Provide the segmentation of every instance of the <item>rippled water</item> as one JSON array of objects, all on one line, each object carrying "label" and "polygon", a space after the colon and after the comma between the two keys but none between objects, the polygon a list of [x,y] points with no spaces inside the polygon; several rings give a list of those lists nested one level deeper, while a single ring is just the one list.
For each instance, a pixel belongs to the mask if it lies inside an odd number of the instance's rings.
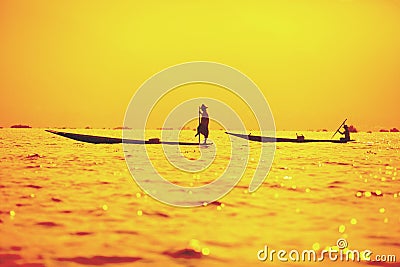
[{"label": "rippled water", "polygon": [[[258,161],[259,143],[250,143],[250,162],[240,183],[225,197],[205,207],[191,208],[176,208],[161,203],[144,194],[132,179],[125,162],[122,145],[96,145],[82,143],[46,133],[43,129],[0,129],[0,265],[5,266],[27,265],[32,266],[78,266],[82,265],[141,266],[230,266],[309,265],[304,263],[259,262],[256,253],[266,245],[271,249],[300,250],[313,248],[319,250],[336,245],[338,238],[346,238],[350,249],[370,249],[376,254],[395,254],[400,262],[400,180],[397,172],[400,167],[400,135],[395,133],[360,133],[353,136],[358,142],[347,144],[278,144],[272,168],[265,182],[256,193],[248,193],[247,188]],[[150,157],[160,173],[175,183],[187,186],[198,186],[210,182],[223,172],[230,157],[229,140],[222,131],[213,131],[211,137],[217,146],[218,155],[208,170],[197,174],[180,173],[170,165],[156,146],[149,148]],[[106,130],[71,130],[69,131],[120,137],[120,131]],[[181,152],[190,160],[195,160],[201,155],[198,147],[182,147]],[[302,132],[308,138],[330,138],[328,133]],[[279,132],[278,136],[293,137],[295,132]],[[193,133],[189,131],[182,137],[190,140]],[[324,264],[339,266],[344,263],[333,263],[325,260]],[[379,266],[400,266],[386,263]],[[364,261],[355,265],[369,265]],[[159,132],[150,133],[157,137]]]}]

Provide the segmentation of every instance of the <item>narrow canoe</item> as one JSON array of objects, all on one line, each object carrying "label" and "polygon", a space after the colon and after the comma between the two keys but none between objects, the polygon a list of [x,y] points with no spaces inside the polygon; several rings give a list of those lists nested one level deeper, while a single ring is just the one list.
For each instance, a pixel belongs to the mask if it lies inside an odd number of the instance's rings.
[{"label": "narrow canoe", "polygon": [[[162,141],[158,141],[157,139],[143,140],[139,140],[127,139],[108,137],[89,135],[72,133],[55,131],[53,130],[46,130],[47,132],[61,136],[78,141],[95,144],[117,144],[121,143],[132,144],[154,144],[177,145],[185,145],[189,146],[200,145],[196,142],[184,142]],[[202,145],[213,145],[209,143],[207,144],[199,144]]]},{"label": "narrow canoe", "polygon": [[275,142],[280,142],[301,143],[312,143],[316,142],[335,143],[345,143],[354,141],[355,140],[351,140],[347,141],[342,139],[340,140],[319,139],[302,139],[284,138],[264,137],[263,136],[249,135],[233,133],[229,132],[225,132],[226,134],[245,139],[252,141],[268,143]]}]

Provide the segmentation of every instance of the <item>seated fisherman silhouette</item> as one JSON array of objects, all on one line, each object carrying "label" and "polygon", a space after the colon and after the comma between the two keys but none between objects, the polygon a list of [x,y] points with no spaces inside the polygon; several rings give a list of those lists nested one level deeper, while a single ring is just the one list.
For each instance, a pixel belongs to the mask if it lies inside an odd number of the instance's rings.
[{"label": "seated fisherman silhouette", "polygon": [[343,126],[344,130],[342,133],[340,130],[338,132],[343,135],[344,135],[344,139],[343,137],[341,138],[340,139],[340,140],[348,142],[346,141],[350,141],[350,132],[348,126],[346,124]]}]

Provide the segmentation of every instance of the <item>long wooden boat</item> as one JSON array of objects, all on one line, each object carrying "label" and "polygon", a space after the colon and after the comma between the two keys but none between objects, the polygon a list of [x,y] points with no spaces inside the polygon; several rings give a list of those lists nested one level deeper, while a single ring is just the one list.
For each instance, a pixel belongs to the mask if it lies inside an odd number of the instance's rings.
[{"label": "long wooden boat", "polygon": [[205,144],[195,142],[183,142],[165,141],[161,141],[157,138],[146,140],[123,139],[121,138],[107,137],[91,135],[63,132],[51,130],[44,130],[50,133],[61,136],[78,141],[95,144],[116,144],[120,143],[133,144],[154,144],[177,145],[193,146],[204,145],[213,145],[209,143]]},{"label": "long wooden boat", "polygon": [[245,139],[252,141],[268,143],[275,142],[279,142],[300,143],[313,143],[317,142],[334,143],[343,143],[352,142],[356,140],[348,140],[342,139],[338,140],[322,139],[306,139],[302,136],[298,136],[296,139],[292,138],[282,138],[266,137],[253,135],[249,134],[249,135],[234,133],[229,132],[225,132],[226,134]]}]

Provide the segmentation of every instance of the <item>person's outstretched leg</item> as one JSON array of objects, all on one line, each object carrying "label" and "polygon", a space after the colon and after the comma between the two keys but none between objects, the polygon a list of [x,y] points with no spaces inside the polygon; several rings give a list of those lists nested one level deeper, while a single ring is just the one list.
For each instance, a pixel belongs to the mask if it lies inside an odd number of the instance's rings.
[{"label": "person's outstretched leg", "polygon": [[204,144],[208,143],[207,142],[209,132],[208,129],[205,129],[204,136],[205,137]]}]

